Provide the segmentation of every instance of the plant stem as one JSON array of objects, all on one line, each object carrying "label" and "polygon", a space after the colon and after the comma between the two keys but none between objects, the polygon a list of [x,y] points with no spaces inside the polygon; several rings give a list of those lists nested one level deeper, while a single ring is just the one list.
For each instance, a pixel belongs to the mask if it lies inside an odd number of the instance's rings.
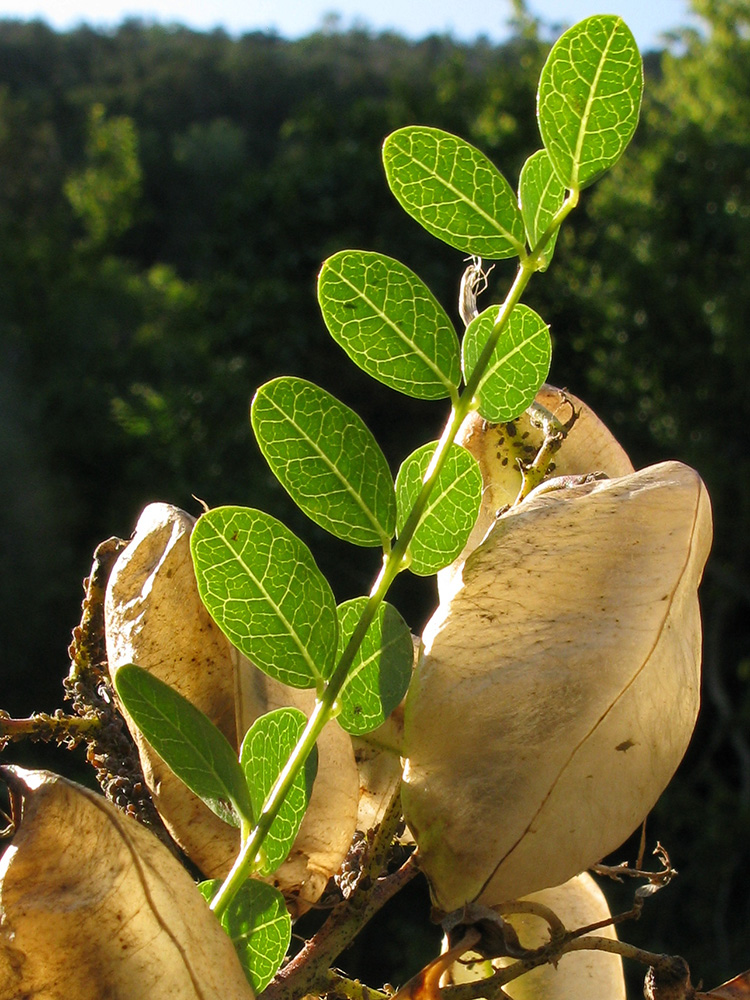
[{"label": "plant stem", "polygon": [[52,715],[39,713],[27,718],[18,719],[10,717],[7,713],[0,711],[0,748],[9,742],[27,739],[38,741],[53,741],[75,745],[82,740],[90,738],[92,733],[99,731],[102,727],[102,721],[97,715],[71,716],[58,712]]}]

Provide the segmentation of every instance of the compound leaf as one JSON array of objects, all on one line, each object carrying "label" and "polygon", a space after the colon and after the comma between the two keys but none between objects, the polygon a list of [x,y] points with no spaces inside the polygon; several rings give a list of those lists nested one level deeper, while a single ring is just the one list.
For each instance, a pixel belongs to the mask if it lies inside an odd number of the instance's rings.
[{"label": "compound leaf", "polygon": [[388,546],[395,530],[395,497],[392,477],[386,459],[372,434],[357,414],[326,391],[302,378],[280,377],[258,388],[252,403],[251,420],[260,448],[274,473],[301,509],[314,521],[337,537],[364,547]]},{"label": "compound leaf", "polygon": [[490,259],[501,259],[525,254],[523,221],[513,192],[507,181],[486,156],[464,140],[438,129],[424,126],[408,126],[394,132],[386,138],[383,148],[384,167],[390,188],[402,207],[430,233],[462,252]]},{"label": "compound leaf", "polygon": [[116,671],[113,683],[126,710],[151,745],[176,775],[219,817],[232,825],[238,826],[240,818],[247,823],[253,825],[253,811],[243,773],[234,750],[221,732],[211,720],[171,687],[136,665],[126,663]]},{"label": "compound leaf", "polygon": [[[232,940],[239,959],[256,997],[262,992],[271,981],[282,964],[291,940],[291,920],[282,895],[276,887],[254,879],[249,879],[241,888],[220,918],[221,925]],[[205,899],[209,902],[222,883],[219,879],[201,882],[198,887]]]},{"label": "compound leaf", "polygon": [[638,122],[643,86],[642,61],[633,35],[622,19],[613,15],[596,15],[580,22],[564,33],[551,50],[540,77],[537,100],[539,126],[542,138],[558,177],[566,188],[576,191],[588,186],[617,161],[629,143]]},{"label": "compound leaf", "polygon": [[[548,327],[537,313],[524,304],[519,304],[513,310],[501,334],[476,392],[479,403],[478,409],[481,416],[491,422],[505,422],[515,419],[530,405],[549,372],[551,360],[551,342]],[[463,361],[466,381],[471,377],[482,351],[493,331],[498,311],[498,307],[489,307],[473,320],[467,329],[463,343]]]},{"label": "compound leaf", "polygon": [[323,318],[332,336],[354,362],[371,376],[398,391],[417,398],[436,399],[451,396],[460,382],[460,370],[458,340],[453,325],[442,307],[419,277],[403,264],[382,254],[346,249],[329,258],[322,267],[318,282],[318,296]]},{"label": "compound leaf", "polygon": [[[285,707],[267,713],[256,720],[245,735],[240,753],[240,763],[244,771],[255,817],[259,817],[266,799],[288,759],[307,723],[307,717],[300,709]],[[259,875],[269,875],[279,867],[289,854],[308,805],[317,769],[317,748],[313,749],[303,768],[299,771],[291,788],[269,830],[263,843],[264,856]]]},{"label": "compound leaf", "polygon": [[293,687],[304,688],[316,686],[332,669],[337,645],[337,625],[335,600],[329,584],[318,568],[308,547],[281,522],[262,511],[249,508],[228,506],[211,509],[197,520],[191,539],[191,549],[200,596],[213,618],[232,643],[257,666],[271,677]]},{"label": "compound leaf", "polygon": [[[339,698],[341,709],[336,721],[348,732],[354,735],[362,735],[375,729],[383,723],[404,697],[410,680],[413,661],[413,643],[409,628],[397,610],[392,605],[382,602],[376,617],[368,629],[358,650]],[[339,657],[343,652],[360,619],[368,598],[362,597],[345,602],[338,607],[339,623]]]},{"label": "compound leaf", "polygon": [[[521,171],[519,182],[519,201],[529,244],[532,251],[556,214],[562,206],[565,198],[565,188],[554,170],[548,152],[544,150],[539,150],[527,159]],[[549,239],[543,250],[540,271],[546,270],[552,257],[559,230],[556,230]]]},{"label": "compound leaf", "polygon": [[[478,463],[463,447],[452,445],[409,546],[411,561],[409,568],[417,575],[431,575],[452,562],[465,546],[477,516],[481,500],[482,478]],[[422,487],[424,478],[436,447],[436,442],[429,442],[413,452],[400,467],[396,481],[398,516],[397,526],[400,533],[413,508]]]}]

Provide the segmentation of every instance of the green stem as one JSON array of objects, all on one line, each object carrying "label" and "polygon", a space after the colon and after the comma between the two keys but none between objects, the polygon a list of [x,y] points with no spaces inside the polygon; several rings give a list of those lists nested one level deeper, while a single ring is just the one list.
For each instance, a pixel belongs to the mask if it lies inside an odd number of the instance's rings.
[{"label": "green stem", "polygon": [[244,842],[231,870],[211,902],[211,909],[220,917],[246,879],[253,871],[257,854],[297,775],[312,750],[324,727],[333,714],[335,702],[346,679],[355,655],[387,592],[401,567],[402,558],[397,545],[384,559],[383,567],[357,625],[337,665],[315,707],[301,736],[268,796],[254,830]]},{"label": "green stem", "polygon": [[459,428],[468,414],[476,405],[475,395],[506,323],[538,266],[537,257],[554,231],[577,203],[578,194],[572,191],[531,253],[521,259],[515,279],[499,311],[492,333],[484,347],[463,391],[453,403],[450,416],[424,477],[421,490],[392,549],[385,552],[381,571],[374,584],[362,615],[334,671],[317,701],[306,727],[267,798],[255,828],[244,842],[232,868],[209,905],[217,916],[221,916],[254,868],[259,850],[294,781],[325,726],[333,714],[336,700],[345,682],[357,651],[397,575],[408,566],[408,549],[445,463]]}]

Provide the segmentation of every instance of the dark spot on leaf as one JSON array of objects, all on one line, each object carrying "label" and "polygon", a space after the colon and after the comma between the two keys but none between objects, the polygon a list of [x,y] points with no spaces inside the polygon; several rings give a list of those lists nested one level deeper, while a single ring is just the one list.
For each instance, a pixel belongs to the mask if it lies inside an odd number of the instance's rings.
[{"label": "dark spot on leaf", "polygon": [[625,752],[635,745],[634,741],[628,739],[619,744],[615,747],[616,751]]}]

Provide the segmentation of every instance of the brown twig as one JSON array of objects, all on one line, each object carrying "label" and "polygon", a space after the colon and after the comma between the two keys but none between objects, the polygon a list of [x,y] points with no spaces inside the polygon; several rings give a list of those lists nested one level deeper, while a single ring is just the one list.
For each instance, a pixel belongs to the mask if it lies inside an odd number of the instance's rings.
[{"label": "brown twig", "polygon": [[[325,923],[300,951],[277,975],[263,993],[263,1000],[291,1000],[311,993],[324,994],[329,986],[330,969],[336,959],[374,915],[417,874],[418,868],[414,854],[394,873],[384,876],[380,874],[385,868],[393,839],[401,820],[400,794],[397,789],[374,836],[355,889],[347,899],[335,906]],[[378,996],[377,991],[370,991],[369,996]]]}]

